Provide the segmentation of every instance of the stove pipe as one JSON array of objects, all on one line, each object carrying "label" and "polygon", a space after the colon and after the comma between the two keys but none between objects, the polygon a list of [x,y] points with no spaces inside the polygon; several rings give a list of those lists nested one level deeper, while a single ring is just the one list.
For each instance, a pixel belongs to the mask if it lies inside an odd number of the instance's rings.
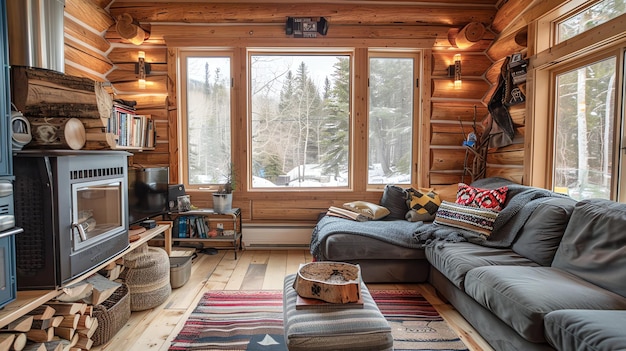
[{"label": "stove pipe", "polygon": [[64,12],[65,0],[7,0],[8,33],[9,39],[9,61],[11,65],[32,67],[48,69],[64,73]]}]

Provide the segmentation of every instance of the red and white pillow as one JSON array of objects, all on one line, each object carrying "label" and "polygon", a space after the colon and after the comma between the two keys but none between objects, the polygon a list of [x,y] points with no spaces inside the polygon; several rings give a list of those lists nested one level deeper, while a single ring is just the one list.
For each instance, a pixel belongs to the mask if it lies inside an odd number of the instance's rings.
[{"label": "red and white pillow", "polygon": [[487,209],[498,212],[503,209],[507,196],[508,190],[508,186],[503,186],[496,189],[483,189],[470,186],[464,183],[459,183],[458,186],[457,197],[455,202],[462,205]]}]

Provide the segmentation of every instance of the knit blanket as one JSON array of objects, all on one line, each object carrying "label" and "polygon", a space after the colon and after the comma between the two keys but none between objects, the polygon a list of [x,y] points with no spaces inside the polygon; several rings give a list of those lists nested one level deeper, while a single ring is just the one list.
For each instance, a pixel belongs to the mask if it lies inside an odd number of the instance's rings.
[{"label": "knit blanket", "polygon": [[415,240],[413,235],[424,222],[411,222],[403,220],[386,220],[360,222],[336,217],[326,216],[319,220],[317,224],[313,230],[310,249],[313,256],[318,260],[326,260],[321,250],[327,238],[335,234],[344,233],[373,238],[389,243],[403,247],[410,248],[421,248],[422,244]]}]

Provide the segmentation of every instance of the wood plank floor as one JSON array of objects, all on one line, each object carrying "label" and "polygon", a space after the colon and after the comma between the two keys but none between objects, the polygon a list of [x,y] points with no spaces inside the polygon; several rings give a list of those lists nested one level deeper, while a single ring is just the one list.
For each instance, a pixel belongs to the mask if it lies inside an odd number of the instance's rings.
[{"label": "wood plank floor", "polygon": [[[187,318],[197,304],[204,292],[211,290],[281,290],[284,275],[296,272],[301,263],[311,262],[311,256],[308,250],[247,250],[240,253],[236,261],[232,250],[220,250],[216,255],[200,253],[193,260],[191,275],[188,282],[184,286],[173,290],[171,295],[165,303],[151,310],[132,313],[129,321],[107,344],[92,348],[92,350],[112,350],[140,351],[153,350],[166,351],[171,342],[182,328]],[[437,297],[433,288],[428,284],[368,284],[368,289],[415,289],[421,292],[456,332],[471,351],[484,350],[493,350],[457,312],[452,306],[443,302]]]}]

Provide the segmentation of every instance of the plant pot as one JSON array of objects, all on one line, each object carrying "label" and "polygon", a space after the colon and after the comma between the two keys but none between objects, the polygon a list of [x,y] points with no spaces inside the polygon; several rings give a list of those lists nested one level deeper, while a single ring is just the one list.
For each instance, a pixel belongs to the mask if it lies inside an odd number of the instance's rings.
[{"label": "plant pot", "polygon": [[232,209],[232,193],[230,194],[218,194],[214,193],[213,196],[213,210],[217,213],[229,213]]}]

